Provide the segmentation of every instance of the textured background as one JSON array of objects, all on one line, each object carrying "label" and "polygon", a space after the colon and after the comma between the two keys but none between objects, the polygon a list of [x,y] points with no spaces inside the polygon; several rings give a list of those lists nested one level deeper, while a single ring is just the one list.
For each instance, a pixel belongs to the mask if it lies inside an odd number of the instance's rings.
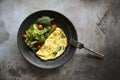
[{"label": "textured background", "polygon": [[[120,80],[120,27],[120,0],[0,0],[0,80]],[[76,51],[72,59],[67,63],[63,66],[59,68],[51,70],[45,70],[37,68],[28,63],[23,57],[18,50],[17,45],[17,40],[16,38],[18,29],[20,25],[25,18],[32,13],[36,11],[43,10],[54,10],[59,12],[63,14],[71,20],[75,27],[77,31],[79,39],[79,41],[83,43],[89,48],[104,54],[105,56],[104,60],[100,60],[89,55],[87,51],[83,50],[76,50]]]}]

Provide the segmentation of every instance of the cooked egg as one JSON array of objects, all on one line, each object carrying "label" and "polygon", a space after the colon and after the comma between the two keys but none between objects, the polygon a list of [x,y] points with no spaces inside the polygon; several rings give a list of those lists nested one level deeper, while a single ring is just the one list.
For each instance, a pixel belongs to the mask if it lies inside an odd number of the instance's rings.
[{"label": "cooked egg", "polygon": [[46,39],[44,44],[42,46],[36,53],[36,54],[40,59],[45,60],[50,60],[55,59],[61,55],[62,55],[65,50],[65,49],[67,46],[67,38],[65,34],[62,29],[61,29],[57,27],[55,30],[55,31],[52,32],[50,36]]}]

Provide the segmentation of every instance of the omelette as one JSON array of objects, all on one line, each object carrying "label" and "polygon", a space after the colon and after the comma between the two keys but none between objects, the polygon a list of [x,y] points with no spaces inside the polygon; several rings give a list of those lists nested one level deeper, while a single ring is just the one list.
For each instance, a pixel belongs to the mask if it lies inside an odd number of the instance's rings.
[{"label": "omelette", "polygon": [[65,34],[62,29],[61,29],[57,27],[50,35],[45,41],[41,48],[36,52],[36,54],[40,59],[45,60],[51,60],[55,59],[60,56],[62,55],[65,50],[67,46],[67,38]]}]

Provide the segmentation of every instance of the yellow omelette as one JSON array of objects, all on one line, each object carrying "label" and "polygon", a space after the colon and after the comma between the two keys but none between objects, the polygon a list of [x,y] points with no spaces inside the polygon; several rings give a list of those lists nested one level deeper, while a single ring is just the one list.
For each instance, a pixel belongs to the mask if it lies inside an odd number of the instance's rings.
[{"label": "yellow omelette", "polygon": [[65,34],[62,29],[61,29],[57,27],[55,30],[56,31],[53,31],[50,35],[45,41],[45,42],[42,46],[36,53],[36,54],[40,59],[45,60],[50,60],[55,59],[61,55],[62,53],[63,55],[63,51],[64,53],[66,46],[67,48],[67,38]]}]

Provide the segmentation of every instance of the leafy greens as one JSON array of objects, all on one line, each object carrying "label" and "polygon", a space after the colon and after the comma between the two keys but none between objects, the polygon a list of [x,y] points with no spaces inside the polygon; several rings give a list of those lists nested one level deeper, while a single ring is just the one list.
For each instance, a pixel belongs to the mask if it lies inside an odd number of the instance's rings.
[{"label": "leafy greens", "polygon": [[[34,51],[36,51],[37,50],[36,45],[38,44],[42,45],[45,41],[48,36],[52,33],[53,29],[51,27],[51,21],[55,19],[48,17],[50,16],[44,16],[42,17],[37,19],[33,25],[26,31],[26,34],[29,36],[26,40],[25,38],[25,43]],[[38,27],[39,24],[43,25],[45,27],[41,30],[39,30]]]}]

